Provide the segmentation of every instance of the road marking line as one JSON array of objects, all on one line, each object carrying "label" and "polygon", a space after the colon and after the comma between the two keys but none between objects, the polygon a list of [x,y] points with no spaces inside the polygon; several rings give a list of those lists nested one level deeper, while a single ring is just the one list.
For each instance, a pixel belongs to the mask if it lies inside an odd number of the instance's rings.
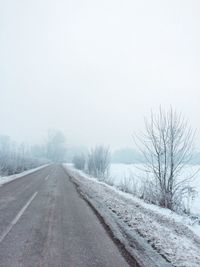
[{"label": "road marking line", "polygon": [[49,176],[48,174],[45,178],[45,181],[47,181],[49,177]]},{"label": "road marking line", "polygon": [[5,231],[4,231],[0,237],[0,244],[12,229],[15,224],[17,223],[28,207],[34,199],[38,193],[39,192],[35,192],[28,201],[25,205],[19,212],[13,220],[9,225]]}]

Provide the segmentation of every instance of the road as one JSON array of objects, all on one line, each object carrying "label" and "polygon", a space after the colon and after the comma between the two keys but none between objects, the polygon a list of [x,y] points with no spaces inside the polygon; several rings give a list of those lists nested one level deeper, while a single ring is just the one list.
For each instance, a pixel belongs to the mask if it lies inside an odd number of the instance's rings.
[{"label": "road", "polygon": [[116,245],[112,240],[92,210],[84,200],[80,197],[65,171],[60,165],[52,165],[28,175],[0,187],[0,267],[33,267],[37,266],[60,267],[90,267],[95,266],[124,267],[129,266]]}]

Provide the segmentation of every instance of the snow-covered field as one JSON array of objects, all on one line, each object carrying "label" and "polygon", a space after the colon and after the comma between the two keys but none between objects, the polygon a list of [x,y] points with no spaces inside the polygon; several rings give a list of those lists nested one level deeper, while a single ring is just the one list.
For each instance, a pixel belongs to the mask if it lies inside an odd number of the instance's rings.
[{"label": "snow-covered field", "polygon": [[1,186],[6,183],[10,182],[16,179],[20,178],[24,176],[32,173],[45,167],[49,165],[42,165],[42,166],[32,169],[22,172],[21,173],[8,176],[5,176],[1,177],[0,175],[0,186]]},{"label": "snow-covered field", "polygon": [[[118,188],[122,187],[125,182],[129,184],[129,192],[133,191],[134,192],[141,184],[144,178],[144,172],[140,169],[142,169],[142,166],[138,164],[111,164],[110,171],[110,183],[112,183]],[[190,207],[191,213],[195,214],[200,215],[200,172],[197,172],[200,168],[199,164],[198,166],[190,165],[192,166],[187,166],[183,174],[183,176],[190,174],[196,173],[196,175],[192,178],[191,183],[191,184],[195,189],[197,192],[194,199],[190,201],[189,206],[190,204]]]},{"label": "snow-covered field", "polygon": [[[147,266],[152,267],[170,266],[183,267],[200,267],[200,224],[194,224],[194,221],[188,217],[179,215],[171,211],[154,205],[148,204],[128,193],[124,193],[116,188],[88,176],[82,172],[78,171],[67,165],[68,172],[80,189],[82,193],[98,211],[103,216],[105,220],[119,240],[123,242],[125,246],[133,256]],[[119,174],[119,169],[124,173],[127,169],[123,170],[122,166],[112,166],[111,174],[115,175],[114,171]],[[168,265],[169,261],[172,265]]]}]

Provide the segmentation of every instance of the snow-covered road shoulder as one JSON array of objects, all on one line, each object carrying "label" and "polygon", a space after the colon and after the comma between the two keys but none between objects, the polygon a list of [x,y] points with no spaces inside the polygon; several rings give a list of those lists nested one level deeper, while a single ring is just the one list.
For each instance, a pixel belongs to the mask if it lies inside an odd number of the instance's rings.
[{"label": "snow-covered road shoulder", "polygon": [[0,186],[1,186],[7,183],[12,182],[12,181],[17,179],[20,178],[21,178],[27,175],[35,172],[48,166],[48,164],[44,165],[43,165],[39,167],[25,171],[18,174],[15,174],[13,175],[0,177]]},{"label": "snow-covered road shoulder", "polygon": [[111,186],[89,177],[83,173],[72,168],[67,165],[64,165],[68,173],[84,196],[103,218],[105,222],[119,241],[125,245],[125,247],[133,256],[141,266],[156,267],[172,266],[181,267],[200,267],[200,237],[198,233],[200,226],[193,227],[188,225],[190,224],[189,219],[186,219],[168,210],[144,203],[144,202],[128,194],[122,192]]}]

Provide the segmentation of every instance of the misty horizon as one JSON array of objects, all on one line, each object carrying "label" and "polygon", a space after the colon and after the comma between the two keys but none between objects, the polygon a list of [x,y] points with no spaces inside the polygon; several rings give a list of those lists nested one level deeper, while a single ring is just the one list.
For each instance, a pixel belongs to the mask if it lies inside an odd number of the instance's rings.
[{"label": "misty horizon", "polygon": [[144,127],[144,115],[148,118],[151,110],[158,111],[160,105],[167,109],[171,106],[187,118],[193,129],[197,129],[196,142],[198,148],[200,141],[198,115],[200,111],[199,99],[200,93],[200,53],[199,48],[200,44],[199,29],[200,25],[199,10],[199,1],[169,1],[165,2],[155,1],[104,1],[98,2],[89,0],[84,2],[78,1],[45,1],[2,1],[0,5],[0,66],[1,70],[0,81],[0,106],[1,134],[8,135],[18,142],[24,142],[30,144],[43,143],[50,128],[62,131],[66,137],[66,141],[69,146],[82,146],[91,147],[97,144],[109,145],[113,150],[123,147],[135,147],[132,138],[133,133],[142,131]]}]

